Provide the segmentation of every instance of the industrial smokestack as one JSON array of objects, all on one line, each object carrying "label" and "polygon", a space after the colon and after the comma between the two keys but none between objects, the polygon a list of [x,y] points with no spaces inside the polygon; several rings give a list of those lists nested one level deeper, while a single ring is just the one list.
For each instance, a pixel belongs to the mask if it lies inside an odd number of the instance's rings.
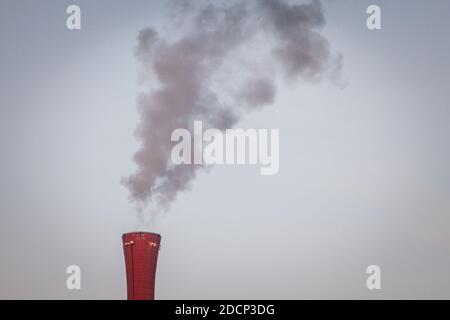
[{"label": "industrial smokestack", "polygon": [[127,296],[128,300],[154,300],[155,282],[158,252],[159,252],[161,236],[158,234],[146,232],[133,232],[122,235],[126,269],[127,287]]}]

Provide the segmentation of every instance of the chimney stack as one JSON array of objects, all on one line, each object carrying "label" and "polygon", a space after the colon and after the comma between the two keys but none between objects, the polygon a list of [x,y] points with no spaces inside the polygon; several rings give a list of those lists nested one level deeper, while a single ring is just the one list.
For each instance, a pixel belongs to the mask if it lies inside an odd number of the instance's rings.
[{"label": "chimney stack", "polygon": [[158,253],[160,246],[161,235],[147,232],[132,232],[122,235],[126,269],[127,287],[127,296],[128,300],[154,300],[155,280]]}]

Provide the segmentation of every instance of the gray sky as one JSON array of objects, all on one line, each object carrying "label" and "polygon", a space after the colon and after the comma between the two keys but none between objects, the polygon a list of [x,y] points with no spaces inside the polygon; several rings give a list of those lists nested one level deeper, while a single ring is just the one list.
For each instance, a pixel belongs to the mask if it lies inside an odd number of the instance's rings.
[{"label": "gray sky", "polygon": [[[275,104],[242,119],[238,126],[245,128],[280,128],[280,173],[274,176],[261,176],[256,166],[217,166],[207,173],[200,173],[189,192],[181,193],[169,212],[151,230],[139,225],[133,205],[128,200],[128,192],[119,181],[135,169],[132,156],[139,146],[133,134],[138,121],[135,98],[141,90],[137,83],[139,67],[133,54],[138,31],[148,26],[163,30],[171,21],[165,6],[158,1],[76,1],[82,8],[82,31],[70,31],[65,28],[66,8],[72,1],[18,1],[0,0],[0,7],[0,255],[0,298],[123,299],[126,295],[121,233],[140,229],[161,232],[162,240],[158,269],[156,295],[159,299],[198,298],[326,298],[450,298],[450,167],[450,154],[448,150],[450,81],[449,1],[323,1],[327,23],[324,32],[334,50],[342,52],[344,59],[343,75],[348,84],[343,90],[329,81],[313,84],[298,82],[281,84]],[[365,23],[367,5],[375,3],[382,7],[382,30],[368,31]],[[82,291],[67,291],[65,268],[73,263],[82,268]],[[382,272],[382,291],[367,291],[365,268],[372,264],[380,265]]]}]

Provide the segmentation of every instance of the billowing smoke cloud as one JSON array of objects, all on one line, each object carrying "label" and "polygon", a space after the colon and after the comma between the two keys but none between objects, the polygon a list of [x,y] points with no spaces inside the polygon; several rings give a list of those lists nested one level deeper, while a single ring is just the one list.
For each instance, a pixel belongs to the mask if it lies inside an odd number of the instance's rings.
[{"label": "billowing smoke cloud", "polygon": [[150,205],[160,211],[166,211],[179,192],[189,189],[201,165],[172,165],[170,159],[171,150],[174,144],[170,139],[172,131],[177,128],[192,128],[193,120],[202,120],[205,126],[224,130],[233,127],[244,113],[274,103],[276,92],[276,75],[278,71],[289,82],[299,77],[306,79],[319,79],[331,68],[335,74],[340,67],[332,66],[328,41],[319,33],[325,22],[320,1],[314,1],[308,4],[292,5],[280,0],[262,0],[253,2],[245,1],[224,5],[208,4],[196,7],[182,1],[177,8],[185,17],[180,23],[176,38],[162,36],[150,27],[139,32],[136,56],[142,65],[144,74],[149,80],[150,90],[140,95],[137,103],[141,121],[135,133],[142,145],[133,157],[138,167],[136,172],[122,181],[130,190],[131,198],[141,210]]}]

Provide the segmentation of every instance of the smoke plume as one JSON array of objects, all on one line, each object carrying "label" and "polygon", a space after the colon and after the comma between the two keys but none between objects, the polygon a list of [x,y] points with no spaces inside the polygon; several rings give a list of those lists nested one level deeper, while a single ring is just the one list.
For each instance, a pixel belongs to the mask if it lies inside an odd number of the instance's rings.
[{"label": "smoke plume", "polygon": [[204,168],[199,165],[172,165],[170,159],[171,150],[174,144],[170,139],[172,131],[177,128],[192,128],[193,120],[202,120],[204,126],[223,130],[234,126],[245,113],[274,103],[276,96],[276,85],[277,73],[289,82],[299,78],[310,80],[320,79],[331,69],[334,73],[341,68],[333,65],[328,41],[319,33],[325,22],[320,2],[316,1],[306,4],[289,4],[283,0],[236,1],[231,4],[217,5],[210,4],[194,5],[185,1],[178,1],[176,8],[179,15],[177,30],[165,37],[150,27],[139,32],[135,54],[142,67],[142,73],[149,86],[149,90],[140,95],[137,102],[140,119],[135,135],[141,144],[134,157],[137,168],[135,173],[122,181],[129,190],[131,199],[141,211],[150,205],[154,210],[166,211],[180,192],[189,189],[199,169]]}]

